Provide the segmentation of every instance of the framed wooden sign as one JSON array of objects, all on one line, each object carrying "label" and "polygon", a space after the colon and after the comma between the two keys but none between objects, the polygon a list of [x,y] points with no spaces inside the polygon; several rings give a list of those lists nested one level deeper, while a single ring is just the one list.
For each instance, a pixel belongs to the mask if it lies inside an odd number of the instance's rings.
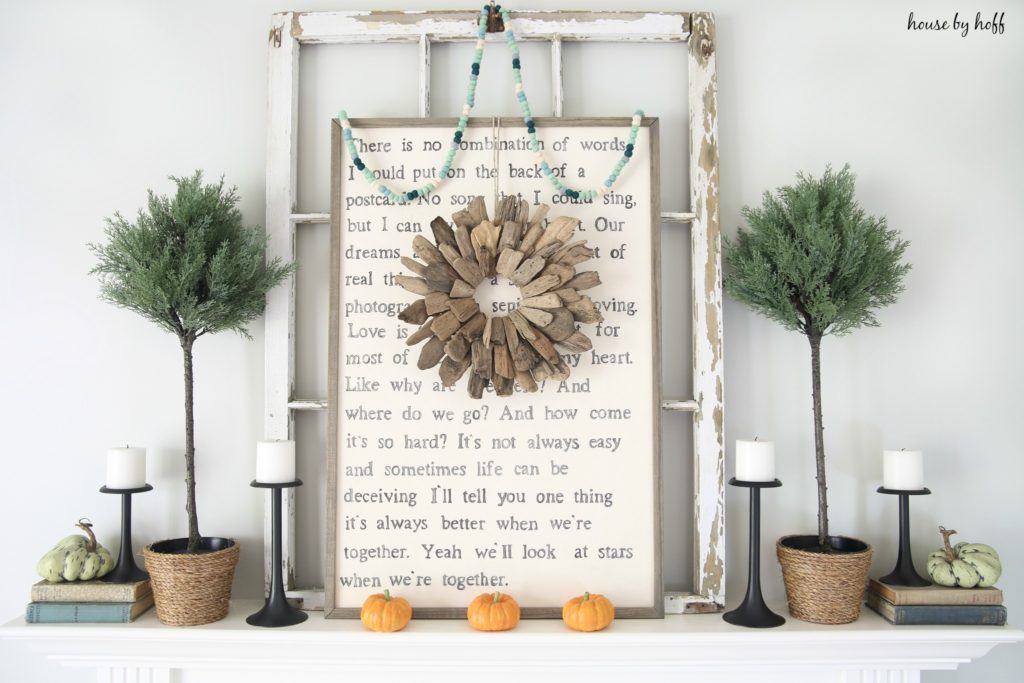
[{"label": "framed wooden sign", "polygon": [[[388,589],[409,599],[420,618],[464,618],[466,605],[479,593],[499,591],[515,596],[526,617],[558,617],[565,599],[585,591],[605,593],[616,605],[619,617],[660,617],[664,611],[661,575],[660,427],[658,120],[643,119],[632,160],[610,192],[587,202],[564,197],[541,174],[520,119],[472,119],[447,181],[431,195],[400,206],[373,190],[352,164],[338,120],[333,122],[330,346],[329,350],[328,515],[325,610],[328,617],[356,617],[367,595]],[[580,220],[574,239],[585,239],[595,253],[585,266],[600,273],[601,284],[587,291],[604,320],[595,326],[583,326],[594,348],[576,354],[560,348],[568,379],[540,381],[538,392],[499,396],[489,387],[478,401],[467,394],[465,382],[443,387],[436,369],[417,369],[418,348],[405,343],[415,330],[396,316],[417,298],[395,283],[416,237],[432,239],[430,224],[438,215],[446,220],[481,195],[490,214],[505,195],[519,196],[533,209],[548,203],[547,221],[570,215]],[[391,187],[409,189],[432,180],[449,147],[456,120],[355,120],[351,120],[359,156]],[[546,160],[568,187],[600,187],[625,148],[630,119],[537,119]],[[484,314],[515,308],[515,297],[496,280],[485,280],[474,294]]]}]

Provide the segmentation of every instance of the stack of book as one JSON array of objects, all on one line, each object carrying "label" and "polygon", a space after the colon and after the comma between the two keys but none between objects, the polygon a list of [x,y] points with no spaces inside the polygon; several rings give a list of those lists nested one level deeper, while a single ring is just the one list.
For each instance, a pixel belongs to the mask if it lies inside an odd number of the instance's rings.
[{"label": "stack of book", "polygon": [[951,588],[934,585],[923,587],[891,586],[871,578],[866,597],[867,605],[891,623],[898,625],[1006,625],[1007,611],[1003,604],[1003,592],[996,588]]},{"label": "stack of book", "polygon": [[52,583],[43,580],[33,585],[31,593],[32,602],[26,607],[26,623],[129,623],[154,605],[154,599],[150,579],[131,583],[109,583],[97,580],[89,581]]}]

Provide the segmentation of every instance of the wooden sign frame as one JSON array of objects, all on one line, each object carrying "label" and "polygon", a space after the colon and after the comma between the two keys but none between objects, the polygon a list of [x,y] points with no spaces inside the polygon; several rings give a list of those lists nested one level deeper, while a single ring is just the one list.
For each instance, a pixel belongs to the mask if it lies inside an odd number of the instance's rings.
[{"label": "wooden sign frame", "polygon": [[[343,253],[346,249],[345,235],[353,227],[342,228],[348,216],[342,210],[346,183],[354,183],[357,190],[367,192],[364,180],[350,176],[340,122],[332,121],[331,272],[329,335],[327,501],[327,544],[325,579],[325,615],[329,618],[357,618],[360,610],[355,604],[342,605],[338,566],[344,531],[339,520],[345,515],[340,497],[341,470],[345,463],[345,449],[342,445],[345,403],[341,389],[344,351],[341,328],[352,321],[341,314],[344,295]],[[641,124],[647,144],[636,149],[637,163],[646,164],[649,183],[649,253],[639,256],[640,260],[650,258],[650,289],[644,302],[650,305],[632,324],[641,325],[650,324],[650,359],[644,359],[639,365],[650,364],[650,380],[639,384],[639,400],[649,402],[649,413],[633,411],[651,419],[650,480],[641,485],[649,487],[652,505],[650,537],[638,533],[632,521],[621,521],[622,528],[628,527],[628,537],[637,539],[640,557],[637,564],[650,567],[650,598],[643,604],[619,604],[616,610],[617,616],[625,618],[661,618],[664,613],[661,540],[661,415],[662,409],[660,339],[660,214],[658,136],[657,119],[645,118]],[[397,141],[403,137],[402,132],[418,129],[441,129],[447,137],[457,124],[456,119],[357,119],[352,121],[353,127],[371,137],[371,129],[394,129]],[[535,120],[544,139],[562,138],[561,130],[593,128],[621,131],[629,126],[629,118],[553,118]],[[522,119],[470,119],[470,130],[508,130],[507,136],[524,135]],[[418,605],[414,613],[415,618],[465,618],[465,607]],[[561,600],[544,606],[528,605],[522,611],[525,618],[557,618],[561,616]],[[390,233],[388,245],[402,248],[402,253],[411,255],[410,245],[413,236]],[[552,207],[552,215],[578,215],[579,206]],[[422,568],[407,556],[395,565],[395,571]],[[408,368],[410,378],[432,380],[436,375],[419,371],[413,365]],[[614,283],[605,283],[602,290],[595,290],[595,300],[614,292]],[[446,396],[426,395],[419,400],[432,399],[431,405],[441,405]],[[643,578],[629,573],[629,585],[643,585]],[[537,187],[552,191],[546,180],[542,178],[532,182]],[[431,208],[424,211],[445,215],[454,209]],[[600,590],[614,593],[612,581],[606,581]],[[614,514],[630,516],[633,508],[621,508]],[[466,590],[466,603],[480,591]],[[360,595],[379,591],[360,586]],[[615,159],[615,154],[604,153],[602,161]],[[401,271],[398,261],[393,259],[394,273]],[[642,223],[630,225],[629,230],[642,229]],[[543,392],[530,397],[536,402],[543,397]],[[630,595],[646,590],[631,587]],[[381,533],[380,541],[388,540],[388,533]],[[572,563],[563,553],[561,563]],[[600,269],[600,261],[587,264]],[[456,388],[460,396],[464,393],[464,386]],[[383,206],[379,211],[385,215],[389,209]],[[486,201],[493,211],[493,203],[489,197]],[[395,587],[381,584],[379,590]],[[595,236],[592,229],[589,235],[592,243]],[[647,203],[638,199],[641,208]],[[599,581],[606,577],[589,577]],[[601,345],[595,341],[595,352]],[[414,300],[409,294],[406,303]]]}]

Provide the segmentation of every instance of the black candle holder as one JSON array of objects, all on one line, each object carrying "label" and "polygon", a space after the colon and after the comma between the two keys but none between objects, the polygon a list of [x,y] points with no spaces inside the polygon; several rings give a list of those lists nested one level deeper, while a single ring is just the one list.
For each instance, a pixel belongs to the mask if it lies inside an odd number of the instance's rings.
[{"label": "black candle holder", "polygon": [[263,608],[245,619],[249,625],[264,627],[279,627],[295,625],[307,621],[308,614],[292,607],[287,602],[284,589],[282,571],[282,489],[302,486],[302,481],[298,479],[291,482],[279,483],[265,483],[254,480],[250,485],[256,488],[272,488],[272,575],[270,591]]},{"label": "black candle holder", "polygon": [[723,614],[723,619],[731,624],[754,628],[768,628],[780,626],[786,622],[785,618],[771,611],[764,602],[760,579],[760,489],[765,488],[774,488],[783,485],[778,479],[764,482],[738,480],[734,477],[728,482],[732,486],[750,488],[749,531],[749,567],[747,591],[743,601],[736,609]]},{"label": "black candle holder", "polygon": [[896,566],[891,573],[879,579],[880,582],[890,585],[909,586],[930,586],[931,582],[921,577],[914,568],[910,544],[909,519],[909,497],[919,495],[930,495],[931,491],[927,488],[916,490],[908,490],[890,489],[883,486],[876,490],[880,493],[899,496],[899,546]]},{"label": "black candle holder", "polygon": [[115,583],[132,583],[149,579],[149,574],[137,566],[134,559],[132,544],[131,520],[132,516],[131,498],[132,494],[147,492],[153,490],[153,485],[146,484],[142,487],[123,489],[117,488],[101,487],[100,492],[106,494],[118,494],[122,495],[121,545],[117,563],[110,573],[100,578],[101,581]]}]

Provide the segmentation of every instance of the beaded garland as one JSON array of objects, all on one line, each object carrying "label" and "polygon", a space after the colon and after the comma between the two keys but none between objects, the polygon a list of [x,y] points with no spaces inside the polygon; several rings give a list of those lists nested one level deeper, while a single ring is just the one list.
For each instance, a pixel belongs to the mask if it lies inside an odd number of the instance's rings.
[{"label": "beaded garland", "polygon": [[[482,9],[478,27],[478,37],[467,92],[466,101],[444,163],[436,174],[435,180],[414,190],[397,192],[377,179],[372,171],[359,156],[348,117],[344,109],[338,113],[343,132],[343,138],[355,166],[374,190],[399,205],[429,195],[446,179],[461,143],[471,110],[475,105],[475,91],[480,72],[490,7],[486,4]],[[603,184],[595,190],[579,190],[565,186],[559,178],[555,176],[540,147],[533,118],[522,83],[520,54],[513,30],[507,28],[504,33],[511,52],[515,95],[521,107],[523,118],[530,140],[530,147],[542,172],[558,192],[573,199],[590,201],[609,192],[633,154],[637,134],[643,115],[642,110],[637,110],[632,117],[630,133],[622,158],[618,161]],[[506,26],[511,26],[510,11],[498,4],[494,9],[499,12]]]}]

